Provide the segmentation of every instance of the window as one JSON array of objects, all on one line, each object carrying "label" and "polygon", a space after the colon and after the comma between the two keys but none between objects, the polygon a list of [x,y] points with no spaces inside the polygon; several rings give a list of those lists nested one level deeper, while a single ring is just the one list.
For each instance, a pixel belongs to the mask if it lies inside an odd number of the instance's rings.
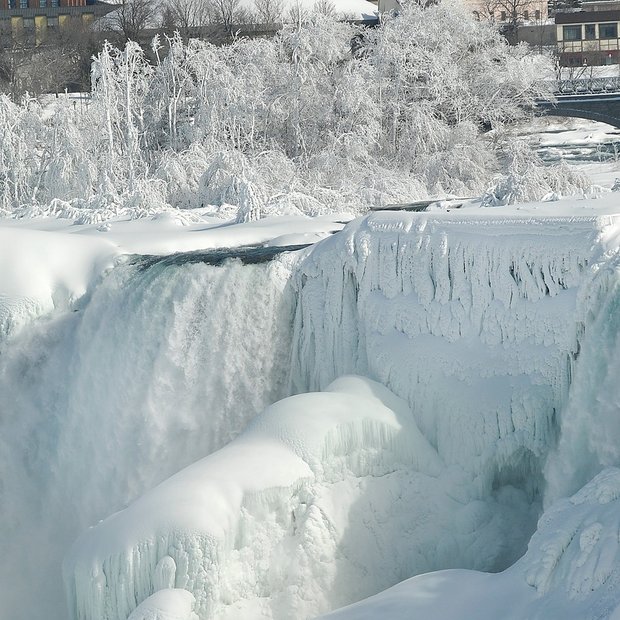
[{"label": "window", "polygon": [[535,18],[536,20],[540,20],[541,16],[541,14],[540,10],[535,10]]},{"label": "window", "polygon": [[50,6],[53,7],[58,7],[59,5],[59,1],[57,0],[51,0],[50,2]]},{"label": "window", "polygon": [[525,10],[523,14],[523,17],[525,21],[529,21],[529,11],[527,10]]},{"label": "window", "polygon": [[47,0],[39,0],[39,7],[42,8],[46,8],[47,6]]},{"label": "window", "polygon": [[506,11],[501,11],[501,21],[506,21],[507,15]]},{"label": "window", "polygon": [[618,32],[617,23],[610,23],[606,24],[600,24],[599,27],[600,39],[613,39],[618,38]]},{"label": "window", "polygon": [[585,27],[585,39],[588,40],[594,40],[597,38],[596,35],[596,25],[594,24],[586,24]]},{"label": "window", "polygon": [[27,9],[28,7],[28,0],[19,0],[19,8],[22,9]]},{"label": "window", "polygon": [[582,39],[581,29],[581,25],[574,26],[563,26],[563,41],[578,41]]}]

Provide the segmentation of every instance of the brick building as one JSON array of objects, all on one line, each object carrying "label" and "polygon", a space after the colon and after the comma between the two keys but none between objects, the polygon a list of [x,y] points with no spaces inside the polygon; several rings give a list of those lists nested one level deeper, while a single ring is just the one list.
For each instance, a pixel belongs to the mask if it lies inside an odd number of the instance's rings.
[{"label": "brick building", "polygon": [[610,2],[600,8],[601,3],[591,3],[597,7],[593,9],[586,5],[589,10],[585,10],[562,13],[557,13],[555,17],[557,32],[557,47],[561,64],[565,66],[570,66],[616,64],[620,61],[620,10]]},{"label": "brick building", "polygon": [[0,46],[7,47],[17,40],[22,41],[35,46],[41,44],[51,32],[74,27],[89,27],[98,19],[116,8],[116,5],[94,0],[0,0]]}]

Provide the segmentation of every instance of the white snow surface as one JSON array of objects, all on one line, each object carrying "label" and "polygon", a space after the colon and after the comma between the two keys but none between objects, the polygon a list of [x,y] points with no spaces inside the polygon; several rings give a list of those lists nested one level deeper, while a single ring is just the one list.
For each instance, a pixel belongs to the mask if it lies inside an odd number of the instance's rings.
[{"label": "white snow surface", "polygon": [[343,227],[342,221],[352,218],[346,214],[312,218],[304,217],[273,217],[243,224],[236,224],[209,217],[190,223],[183,219],[187,214],[171,212],[140,220],[113,220],[97,225],[79,225],[70,220],[43,218],[13,220],[0,218],[0,337],[18,329],[38,316],[70,309],[93,288],[121,256],[129,254],[148,254],[161,255],[179,252],[256,245],[297,245],[313,243]]},{"label": "white snow surface", "polygon": [[620,549],[618,539],[620,523],[620,469],[610,468],[604,470],[571,498],[560,500],[544,514],[524,556],[512,567],[500,574],[489,574],[460,570],[440,571],[411,578],[380,594],[325,616],[325,620],[367,620],[379,618],[390,620],[412,619],[437,620],[461,620],[465,618],[517,620],[585,620],[604,619],[617,620],[620,616]]},{"label": "white snow surface", "polygon": [[116,252],[114,246],[105,239],[92,239],[63,234],[50,235],[36,230],[5,228],[0,225],[0,337],[18,329],[37,316],[48,313],[55,309],[66,310],[86,293],[88,289],[101,273],[112,266]]},{"label": "white snow surface", "polygon": [[140,604],[130,615],[127,620],[199,620],[193,610],[195,599],[191,594],[185,590],[181,589],[168,588],[159,590]]},{"label": "white snow surface", "polygon": [[[80,530],[131,504],[82,536],[64,564],[69,606],[74,618],[127,620],[129,614],[195,614],[200,618],[301,618],[319,614],[379,592],[415,574],[449,568],[495,571],[510,567],[524,551],[542,509],[575,492],[604,468],[620,465],[618,412],[619,220],[615,193],[600,198],[482,209],[471,203],[459,211],[444,202],[429,213],[374,213],[305,251],[286,254],[266,264],[244,265],[237,259],[216,267],[183,255],[159,260],[129,255],[311,241],[341,227],[339,219],[281,218],[238,225],[181,222],[174,217],[77,227],[61,220],[0,222],[0,413],[0,595],[2,611],[14,620],[66,620],[59,577],[60,558]],[[457,577],[502,591],[502,576],[454,573]],[[543,581],[505,581],[506,592],[529,592]],[[585,558],[580,579],[597,580],[598,564]],[[580,512],[568,528],[557,527],[559,540],[581,527]],[[563,566],[560,542],[549,562]],[[308,392],[277,403],[255,418],[264,407],[295,392]],[[564,570],[556,583],[578,583]],[[599,587],[585,611],[605,597]],[[568,594],[553,584],[558,600]],[[530,555],[544,538],[530,542]]]},{"label": "white snow surface", "polygon": [[[237,440],[176,475],[82,536],[65,562],[65,576],[73,619],[125,619],[138,603],[158,589],[162,572],[170,576],[166,587],[184,588],[195,596],[198,618],[304,618],[359,599],[412,575],[449,567],[493,571],[508,568],[524,551],[542,505],[574,491],[604,467],[617,462],[615,417],[620,401],[613,387],[617,328],[608,320],[617,303],[619,219],[613,195],[595,201],[536,204],[512,208],[413,213],[379,212],[350,223],[343,232],[316,245],[293,270],[295,314],[290,390],[304,393],[269,407]],[[492,576],[457,572],[447,579],[465,580],[457,592],[496,582],[526,605],[530,585],[543,588],[538,573],[523,583]],[[582,450],[585,402],[600,414],[601,432],[590,434],[588,451]],[[531,540],[529,557],[547,558],[544,533]],[[604,408],[594,405],[600,382],[611,390]],[[598,370],[614,359],[608,373],[587,372],[598,351]],[[574,525],[558,534],[563,541],[580,527],[581,512]],[[590,561],[579,580],[597,572]],[[561,570],[561,548],[550,562]],[[337,379],[353,372],[370,378]]]},{"label": "white snow surface", "polygon": [[136,603],[163,585],[189,590],[196,598],[196,612],[200,618],[305,618],[356,599],[368,592],[409,575],[451,564],[490,568],[518,536],[513,530],[527,518],[527,498],[514,489],[484,501],[454,497],[463,480],[446,468],[418,430],[405,403],[380,385],[365,378],[345,377],[336,381],[323,392],[294,396],[273,405],[251,423],[246,431],[224,448],[184,470],[81,536],[63,567],[74,618],[108,620],[127,617]]}]

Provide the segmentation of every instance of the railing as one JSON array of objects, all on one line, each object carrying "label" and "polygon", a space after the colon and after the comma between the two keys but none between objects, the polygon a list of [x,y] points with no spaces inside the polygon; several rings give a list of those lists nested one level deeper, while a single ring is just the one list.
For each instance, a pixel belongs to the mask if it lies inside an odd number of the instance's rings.
[{"label": "railing", "polygon": [[587,78],[557,80],[554,91],[556,95],[589,94],[620,92],[620,76],[618,77],[609,77]]}]

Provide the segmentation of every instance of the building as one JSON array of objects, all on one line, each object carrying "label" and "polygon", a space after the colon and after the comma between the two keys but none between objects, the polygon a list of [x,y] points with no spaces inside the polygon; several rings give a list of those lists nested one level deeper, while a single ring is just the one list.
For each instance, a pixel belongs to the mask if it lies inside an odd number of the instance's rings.
[{"label": "building", "polygon": [[116,5],[94,0],[0,0],[0,47],[9,47],[17,42],[27,46],[39,46],[52,32],[61,32],[66,29],[73,29],[77,26],[89,28],[98,19],[116,8]]},{"label": "building", "polygon": [[[556,27],[557,49],[561,66],[571,66],[617,64],[620,59],[620,40],[619,36],[620,16],[620,8],[602,10],[597,8],[596,10],[585,10],[555,14]],[[591,3],[598,6],[604,3]]]}]

